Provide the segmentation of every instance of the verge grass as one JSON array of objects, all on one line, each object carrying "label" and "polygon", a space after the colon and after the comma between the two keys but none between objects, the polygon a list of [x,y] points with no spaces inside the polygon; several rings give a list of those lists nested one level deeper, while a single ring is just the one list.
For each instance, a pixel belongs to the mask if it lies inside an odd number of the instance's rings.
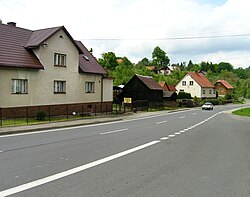
[{"label": "verge grass", "polygon": [[231,112],[236,115],[237,115],[250,117],[250,108],[244,108]]}]

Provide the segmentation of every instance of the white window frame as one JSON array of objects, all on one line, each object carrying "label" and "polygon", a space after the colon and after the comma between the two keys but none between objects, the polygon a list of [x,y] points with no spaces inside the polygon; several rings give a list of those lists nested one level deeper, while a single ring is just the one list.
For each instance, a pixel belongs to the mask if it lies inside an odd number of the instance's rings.
[{"label": "white window frame", "polygon": [[57,66],[61,66],[66,67],[66,54],[54,53],[54,65]]},{"label": "white window frame", "polygon": [[12,79],[12,94],[28,94],[28,79]]},{"label": "white window frame", "polygon": [[95,82],[85,82],[85,93],[95,93]]},{"label": "white window frame", "polygon": [[194,85],[194,81],[189,81],[189,85],[192,86]]},{"label": "white window frame", "polygon": [[186,86],[186,81],[182,81],[182,86]]},{"label": "white window frame", "polygon": [[56,80],[54,82],[54,94],[65,94],[66,92],[66,81],[62,81]]},{"label": "white window frame", "polygon": [[204,96],[206,94],[206,90],[204,89],[202,91]]}]

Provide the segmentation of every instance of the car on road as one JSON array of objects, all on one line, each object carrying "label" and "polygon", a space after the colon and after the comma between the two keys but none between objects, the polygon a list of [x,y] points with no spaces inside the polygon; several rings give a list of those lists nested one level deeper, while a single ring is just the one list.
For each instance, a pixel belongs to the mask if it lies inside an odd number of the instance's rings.
[{"label": "car on road", "polygon": [[207,102],[202,105],[202,110],[213,110],[213,104],[209,102]]}]

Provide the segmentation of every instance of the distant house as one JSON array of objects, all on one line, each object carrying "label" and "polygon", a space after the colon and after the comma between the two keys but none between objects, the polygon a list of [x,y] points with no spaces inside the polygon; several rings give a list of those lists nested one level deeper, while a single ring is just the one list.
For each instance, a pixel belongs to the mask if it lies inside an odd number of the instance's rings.
[{"label": "distant house", "polygon": [[146,68],[151,71],[157,74],[158,74],[158,68],[155,66],[147,66]]},{"label": "distant house", "polygon": [[181,92],[183,92],[190,93],[192,97],[203,98],[215,98],[216,96],[216,92],[214,88],[214,85],[206,78],[204,74],[197,72],[189,72],[176,84],[175,88],[176,88],[178,93]]},{"label": "distant house", "polygon": [[218,94],[218,96],[223,96],[227,95],[232,94],[234,89],[232,85],[230,85],[227,81],[223,80],[217,80],[214,85],[216,90]]},{"label": "distant house", "polygon": [[156,81],[151,77],[150,76],[134,75],[123,88],[123,93],[124,97],[132,98],[132,102],[137,101],[144,100],[148,101],[149,105],[153,105],[159,103],[161,103],[162,105],[163,99],[163,90],[161,86],[159,85],[157,81]]},{"label": "distant house", "polygon": [[0,24],[0,101],[1,115],[4,117],[9,117],[17,114],[21,116],[28,114],[33,115],[38,110],[42,110],[59,115],[66,112],[66,108],[68,113],[75,112],[94,111],[101,111],[105,107],[112,111],[112,92],[113,80],[107,76],[107,73],[93,56],[80,41],[75,41],[64,26],[42,29],[33,31],[15,26],[17,24],[12,22],[7,24]]},{"label": "distant house", "polygon": [[167,101],[175,101],[177,97],[177,93],[176,93],[177,91],[174,85],[169,85],[165,82],[161,82],[159,83],[160,85],[163,89],[163,99]]}]

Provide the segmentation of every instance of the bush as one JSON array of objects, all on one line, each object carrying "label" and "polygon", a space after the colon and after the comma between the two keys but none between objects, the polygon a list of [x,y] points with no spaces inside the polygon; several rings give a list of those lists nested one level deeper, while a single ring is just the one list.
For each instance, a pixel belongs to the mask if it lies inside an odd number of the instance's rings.
[{"label": "bush", "polygon": [[177,98],[178,99],[192,99],[191,94],[189,93],[183,92],[179,92]]},{"label": "bush", "polygon": [[44,121],[46,116],[46,113],[44,111],[40,111],[38,112],[37,112],[36,116],[36,120],[39,120]]},{"label": "bush", "polygon": [[209,102],[213,104],[214,105],[219,105],[220,103],[219,99],[205,99],[204,101],[203,99],[203,103]]}]

